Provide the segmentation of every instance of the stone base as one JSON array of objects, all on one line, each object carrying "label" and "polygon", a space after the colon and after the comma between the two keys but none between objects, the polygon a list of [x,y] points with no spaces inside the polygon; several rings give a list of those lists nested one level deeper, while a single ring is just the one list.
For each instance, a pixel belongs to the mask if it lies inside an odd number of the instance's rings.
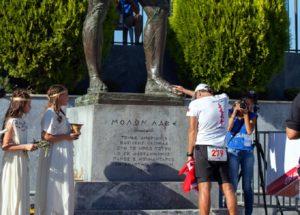
[{"label": "stone base", "polygon": [[[76,211],[105,210],[150,210],[183,209],[197,209],[198,193],[194,191],[185,194],[182,189],[182,182],[77,182],[75,187],[76,197]],[[217,201],[211,204],[216,205]]]},{"label": "stone base", "polygon": [[83,124],[80,138],[74,142],[74,161],[75,177],[84,181],[179,181],[184,178],[178,175],[179,171],[186,162],[187,126],[186,107],[176,105],[143,105],[144,100],[126,102],[129,104],[102,104],[83,106],[68,108],[67,115],[71,123],[78,123]]},{"label": "stone base", "polygon": [[89,93],[85,95],[78,97],[75,102],[76,106],[90,105],[97,104],[125,104],[148,105],[165,105],[180,106],[184,105],[184,97],[182,96],[175,95],[169,96],[161,94],[152,94],[130,93],[110,93],[104,92],[102,93]]},{"label": "stone base", "polygon": [[[78,100],[76,104],[86,104],[93,100],[98,104],[82,105],[68,109],[67,114],[70,122],[83,124],[80,138],[74,142],[74,166],[76,178],[80,180],[76,182],[75,192],[76,203],[75,210],[77,215],[118,214],[132,215],[137,214],[148,214],[152,215],[165,214],[198,214],[198,193],[194,191],[184,193],[182,187],[184,176],[178,176],[178,172],[186,163],[187,132],[188,122],[186,115],[186,107],[183,99],[163,96],[138,94],[98,93],[91,99],[84,101],[85,96]],[[219,188],[215,183],[212,188],[212,195],[211,208],[218,207]]]},{"label": "stone base", "polygon": [[[76,182],[75,189],[76,198],[75,215],[104,215],[119,214],[130,215],[147,214],[151,215],[166,214],[180,214],[185,215],[194,214],[198,214],[198,193],[193,190],[188,193],[184,193],[182,189],[182,182]],[[214,194],[219,192],[218,184],[213,182],[211,193],[211,208],[218,208],[219,196]],[[213,214],[226,214],[227,209],[212,209]]]}]

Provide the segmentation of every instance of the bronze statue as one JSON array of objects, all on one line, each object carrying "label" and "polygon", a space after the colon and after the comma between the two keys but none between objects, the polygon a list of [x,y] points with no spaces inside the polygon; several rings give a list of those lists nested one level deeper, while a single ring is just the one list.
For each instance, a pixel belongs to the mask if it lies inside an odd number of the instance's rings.
[{"label": "bronze statue", "polygon": [[[144,46],[147,74],[147,81],[145,93],[163,93],[172,95],[172,86],[166,81],[161,78],[161,71],[163,67],[163,62],[166,39],[167,27],[167,18],[169,10],[169,0],[138,0],[144,9],[148,17],[148,19],[144,31]],[[101,71],[101,58],[102,52],[103,34],[102,30],[103,26],[103,22],[106,16],[109,4],[111,0],[89,0],[87,16],[86,17],[83,28],[83,42],[85,54],[90,80],[90,84],[89,91],[94,92],[103,92],[107,91],[107,88],[100,77]]]}]

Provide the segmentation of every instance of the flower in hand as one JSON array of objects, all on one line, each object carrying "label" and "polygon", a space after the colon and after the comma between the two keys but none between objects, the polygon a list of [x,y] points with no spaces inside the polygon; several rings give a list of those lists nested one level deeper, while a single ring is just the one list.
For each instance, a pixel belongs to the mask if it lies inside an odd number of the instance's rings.
[{"label": "flower in hand", "polygon": [[38,141],[34,140],[33,143],[36,144],[37,144],[37,148],[46,149],[48,149],[50,146],[50,142],[49,142],[45,140],[40,140]]}]

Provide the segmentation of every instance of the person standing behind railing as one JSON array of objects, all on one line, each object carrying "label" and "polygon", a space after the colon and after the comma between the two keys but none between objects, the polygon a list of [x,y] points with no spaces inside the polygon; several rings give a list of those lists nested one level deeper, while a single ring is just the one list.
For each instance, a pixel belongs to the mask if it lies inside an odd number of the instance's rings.
[{"label": "person standing behind railing", "polygon": [[[142,16],[138,13],[140,13],[139,9],[139,5],[137,1],[138,0],[119,0],[117,8],[122,18],[123,32],[123,43],[127,45],[127,38],[128,32],[130,28],[134,27],[135,35],[135,43],[137,44],[139,43],[139,39],[142,31]],[[130,42],[133,43],[133,41]]]},{"label": "person standing behind railing", "polygon": [[[229,110],[228,131],[228,150],[229,166],[230,176],[231,182],[236,193],[236,191],[238,186],[239,178],[241,176],[242,180],[242,186],[244,198],[245,206],[245,215],[251,215],[253,210],[253,189],[252,185],[253,181],[254,163],[253,145],[253,141],[252,134],[254,130],[257,118],[257,114],[252,111],[254,102],[253,98],[249,95],[243,97],[239,102],[235,102],[232,109]],[[241,168],[241,175],[239,175],[239,171]]]},{"label": "person standing behind railing", "polygon": [[[292,103],[289,117],[286,121],[286,134],[289,139],[299,139],[300,137],[300,93],[298,93],[298,94],[294,99]],[[297,171],[299,176],[300,174],[300,158],[299,156],[298,166],[298,170]]]},{"label": "person standing behind railing", "polygon": [[286,134],[289,139],[296,139],[300,138],[300,92],[294,99],[291,106],[290,114],[287,120],[286,121]]}]

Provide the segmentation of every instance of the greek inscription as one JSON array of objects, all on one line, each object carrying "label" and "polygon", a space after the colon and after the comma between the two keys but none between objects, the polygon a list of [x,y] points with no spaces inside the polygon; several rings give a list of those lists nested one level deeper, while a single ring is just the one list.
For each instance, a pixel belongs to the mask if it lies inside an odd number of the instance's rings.
[{"label": "greek inscription", "polygon": [[[176,126],[177,124],[177,122],[175,121],[171,122],[168,120],[157,120],[149,121],[145,120],[131,119],[115,119],[111,121],[111,125],[128,126],[144,126],[161,127],[167,127],[173,125],[171,126]],[[141,129],[144,130],[146,129]],[[146,130],[148,130],[147,128]]]},{"label": "greek inscription", "polygon": [[[172,147],[169,145],[168,138],[164,136],[159,136],[149,135],[148,136],[146,132],[145,135],[121,135],[118,143],[114,146],[113,161],[118,162],[124,163],[128,165],[133,165],[141,169],[147,168],[147,165],[152,164],[159,163],[170,166],[174,166],[174,159],[172,151]],[[163,123],[164,127],[169,125],[164,122],[158,122]],[[121,120],[117,123],[126,123]],[[158,123],[157,126],[161,126]]]}]

